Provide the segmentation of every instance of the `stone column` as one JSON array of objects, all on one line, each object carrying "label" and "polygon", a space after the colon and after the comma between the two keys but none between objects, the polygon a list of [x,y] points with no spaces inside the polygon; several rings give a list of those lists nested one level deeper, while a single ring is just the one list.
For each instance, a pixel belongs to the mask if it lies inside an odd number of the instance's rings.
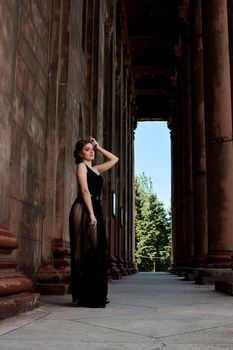
[{"label": "stone column", "polygon": [[178,153],[177,160],[177,166],[176,170],[177,174],[177,189],[176,193],[177,207],[176,215],[177,221],[177,230],[176,234],[177,246],[176,245],[177,251],[177,266],[180,267],[184,266],[185,256],[186,258],[185,247],[186,238],[185,221],[185,190],[184,183],[185,177],[184,179],[185,174],[184,169],[184,156],[183,152],[184,146],[183,134],[184,132],[183,125],[183,121],[180,117],[179,123],[178,121],[179,127],[179,131],[177,134],[178,139],[177,140],[177,146],[176,148]]},{"label": "stone column", "polygon": [[92,105],[93,105],[91,100],[92,96],[92,82],[93,70],[92,72],[93,66],[92,62],[93,50],[93,33],[94,27],[93,29],[94,6],[94,1],[87,0],[86,11],[85,45],[85,88],[84,107],[85,127],[85,131],[84,138],[88,138],[92,130],[92,117],[91,119],[92,111]]},{"label": "stone column", "polygon": [[176,52],[180,57],[180,66],[179,75],[181,94],[179,103],[181,108],[180,116],[181,120],[181,138],[182,142],[180,151],[183,156],[182,165],[184,173],[183,176],[183,181],[181,185],[183,188],[183,210],[182,208],[184,219],[184,259],[183,263],[186,267],[190,266],[193,254],[193,190],[192,167],[192,143],[191,120],[191,99],[190,54],[190,36],[189,13],[189,0],[182,0],[178,6],[178,10],[181,23],[180,40],[176,48]]},{"label": "stone column", "polygon": [[203,47],[204,69],[205,113],[206,142],[207,176],[208,229],[208,252],[207,261],[210,266],[222,267],[231,266],[231,254],[233,250],[233,188],[232,184],[233,172],[232,124],[231,93],[229,53],[228,38],[227,0],[206,0],[202,2],[203,20]]},{"label": "stone column", "polygon": [[172,217],[175,221],[175,225],[174,229],[172,233],[173,239],[173,267],[175,268],[183,266],[185,258],[185,205],[184,182],[184,136],[183,107],[182,102],[184,98],[182,91],[182,83],[180,78],[177,84],[177,99],[179,103],[172,125],[172,174],[173,178],[172,187]]},{"label": "stone column", "polygon": [[10,177],[11,143],[12,113],[15,77],[15,69],[17,42],[18,6],[19,6],[18,2],[6,2],[4,1],[0,3],[0,16],[2,31],[0,43],[0,72],[1,76],[0,83],[0,105],[1,109],[0,128],[0,209],[1,207],[0,216],[0,223],[2,224],[9,225],[9,210],[10,188]]},{"label": "stone column", "polygon": [[70,271],[69,266],[70,262],[69,251],[67,213],[70,208],[67,208],[66,173],[67,161],[65,155],[65,132],[67,132],[66,124],[68,73],[69,49],[69,32],[70,2],[66,0],[52,2],[50,42],[48,94],[46,134],[45,187],[44,195],[45,211],[45,215],[43,223],[42,265],[38,272],[37,289],[41,294],[65,294],[68,289],[68,285],[70,277]]},{"label": "stone column", "polygon": [[194,255],[193,262],[194,266],[204,266],[204,258],[207,253],[207,240],[208,236],[207,227],[207,199],[206,176],[206,162],[205,139],[205,128],[204,105],[203,67],[202,27],[201,8],[201,0],[192,1],[191,14],[191,80],[192,102],[192,126],[193,170],[193,208],[194,250]]},{"label": "stone column", "polygon": [[[230,68],[231,86],[231,101],[233,101],[233,0],[229,0],[227,1],[228,9],[228,21],[229,41],[230,59]],[[232,124],[233,122],[233,110],[232,112]],[[233,266],[232,267],[233,269]]]},{"label": "stone column", "polygon": [[233,102],[233,0],[229,0],[227,1],[228,9],[228,23],[229,37],[229,41],[230,59],[230,65],[231,83],[231,99]]},{"label": "stone column", "polygon": [[[184,109],[183,119],[184,127],[184,134],[183,136],[184,140],[182,152],[184,152],[184,184],[185,188],[184,191],[185,199],[184,197],[185,205],[185,266],[190,266],[192,261],[193,253],[193,189],[192,166],[192,136],[191,113],[191,88],[190,79],[191,81],[190,72],[190,48],[189,41],[185,43],[185,50],[183,56],[183,81]],[[188,31],[189,29],[187,27],[187,35],[189,35]]]},{"label": "stone column", "polygon": [[[105,45],[106,55],[105,72],[106,78],[104,96],[104,128],[103,126],[104,141],[105,147],[116,154],[116,129],[115,125],[116,121],[116,109],[117,105],[116,96],[115,62],[116,56],[116,34],[113,30],[116,22],[116,12],[114,8],[113,11],[109,11],[105,24]],[[117,202],[119,193],[117,192],[116,177],[117,170],[118,165],[105,174],[105,189],[106,197],[105,203],[110,203],[110,206],[107,206],[105,211],[107,232],[109,248],[109,279],[119,279],[121,276],[120,270],[117,266],[117,243],[118,245],[117,237],[118,233],[116,229],[117,221],[116,215],[113,213],[113,199]],[[117,214],[118,207],[116,207],[116,214]]]},{"label": "stone column", "polygon": [[0,319],[16,314],[23,311],[30,310],[39,305],[39,294],[28,294],[28,290],[32,289],[32,282],[27,277],[16,271],[18,264],[15,251],[18,246],[18,240],[12,235],[10,224],[10,210],[16,221],[17,215],[11,207],[10,202],[10,177],[12,137],[11,131],[12,127],[12,123],[13,99],[15,87],[15,71],[17,44],[17,37],[19,10],[19,1],[0,1],[0,21],[2,30],[0,44],[0,105],[1,109],[0,126],[0,220]]},{"label": "stone column", "polygon": [[[105,29],[105,77],[104,100],[104,125],[103,130],[104,144],[107,149],[111,150],[112,144],[112,126],[114,121],[113,106],[113,100],[114,96],[113,89],[113,72],[112,35],[110,34],[112,26],[112,21],[108,21],[110,22],[106,22]],[[104,196],[103,201],[105,212],[106,231],[107,235],[109,251],[109,263],[108,270],[109,278],[111,279],[117,277],[118,270],[116,266],[115,251],[115,231],[113,227],[114,218],[112,214],[112,197],[113,199],[112,190],[112,170],[105,173],[105,182],[103,196]],[[111,205],[107,205],[108,202]]]},{"label": "stone column", "polygon": [[129,154],[129,158],[131,173],[131,179],[129,191],[130,191],[129,206],[129,214],[130,212],[129,219],[128,219],[130,223],[129,226],[129,234],[131,235],[130,242],[130,256],[131,268],[131,272],[135,272],[137,271],[135,255],[135,249],[136,249],[135,245],[136,241],[135,232],[135,211],[136,213],[135,204],[135,180],[134,176],[135,172],[134,155],[134,135],[133,122],[132,118],[133,118],[131,111],[132,109],[130,105],[130,110],[129,117],[131,118],[129,123],[131,131],[130,135]]},{"label": "stone column", "polygon": [[178,193],[177,192],[178,177],[177,170],[177,135],[176,130],[177,128],[174,120],[170,126],[171,130],[171,207],[172,229],[172,252],[171,267],[175,269],[178,259],[179,261],[178,253],[177,249],[178,249],[177,245],[178,237],[178,220],[177,213],[178,209],[177,198]]}]

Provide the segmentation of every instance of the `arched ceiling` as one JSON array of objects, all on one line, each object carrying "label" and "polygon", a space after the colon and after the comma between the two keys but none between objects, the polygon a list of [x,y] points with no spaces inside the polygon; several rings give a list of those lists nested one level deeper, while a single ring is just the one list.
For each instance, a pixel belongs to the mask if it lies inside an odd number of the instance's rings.
[{"label": "arched ceiling", "polygon": [[179,1],[173,0],[124,0],[122,8],[127,35],[127,43],[130,59],[130,63],[129,67],[131,74],[134,93],[136,115],[136,119],[140,121],[157,120],[168,120],[175,107],[175,95],[174,82],[176,69],[177,57],[175,51],[179,36],[179,26],[178,5]]}]

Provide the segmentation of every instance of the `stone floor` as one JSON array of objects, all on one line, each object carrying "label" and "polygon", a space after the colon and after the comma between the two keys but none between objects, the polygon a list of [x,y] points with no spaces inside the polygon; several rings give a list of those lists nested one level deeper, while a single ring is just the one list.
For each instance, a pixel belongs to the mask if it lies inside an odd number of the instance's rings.
[{"label": "stone floor", "polygon": [[44,297],[40,308],[0,322],[0,350],[7,350],[45,350],[113,350],[117,349],[128,350],[152,350],[167,349],[171,350],[208,349],[233,349],[233,297],[214,291],[213,286],[204,286],[196,285],[192,282],[187,282],[176,276],[165,273],[139,273],[109,284],[109,297],[111,301],[105,309],[93,309],[73,307],[70,301],[70,295]]}]

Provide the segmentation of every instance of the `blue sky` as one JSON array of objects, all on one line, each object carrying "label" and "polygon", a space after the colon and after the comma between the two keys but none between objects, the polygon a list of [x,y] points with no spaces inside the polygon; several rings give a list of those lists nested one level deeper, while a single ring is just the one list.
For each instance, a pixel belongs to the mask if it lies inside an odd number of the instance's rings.
[{"label": "blue sky", "polygon": [[171,164],[170,155],[170,132],[165,122],[139,122],[136,130],[135,131],[135,171],[136,175],[144,172],[146,176],[151,177],[154,191],[157,195],[159,201],[163,202],[166,208],[170,207],[171,189],[171,169],[170,162]]}]

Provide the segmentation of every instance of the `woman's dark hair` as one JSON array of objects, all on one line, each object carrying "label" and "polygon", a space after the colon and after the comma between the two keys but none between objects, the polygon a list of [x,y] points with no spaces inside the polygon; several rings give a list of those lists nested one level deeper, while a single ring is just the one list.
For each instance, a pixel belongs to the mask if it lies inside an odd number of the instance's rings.
[{"label": "woman's dark hair", "polygon": [[78,164],[82,162],[82,159],[80,155],[79,154],[85,145],[91,143],[91,141],[89,140],[80,140],[76,143],[74,152],[73,154],[75,159],[75,163]]}]

